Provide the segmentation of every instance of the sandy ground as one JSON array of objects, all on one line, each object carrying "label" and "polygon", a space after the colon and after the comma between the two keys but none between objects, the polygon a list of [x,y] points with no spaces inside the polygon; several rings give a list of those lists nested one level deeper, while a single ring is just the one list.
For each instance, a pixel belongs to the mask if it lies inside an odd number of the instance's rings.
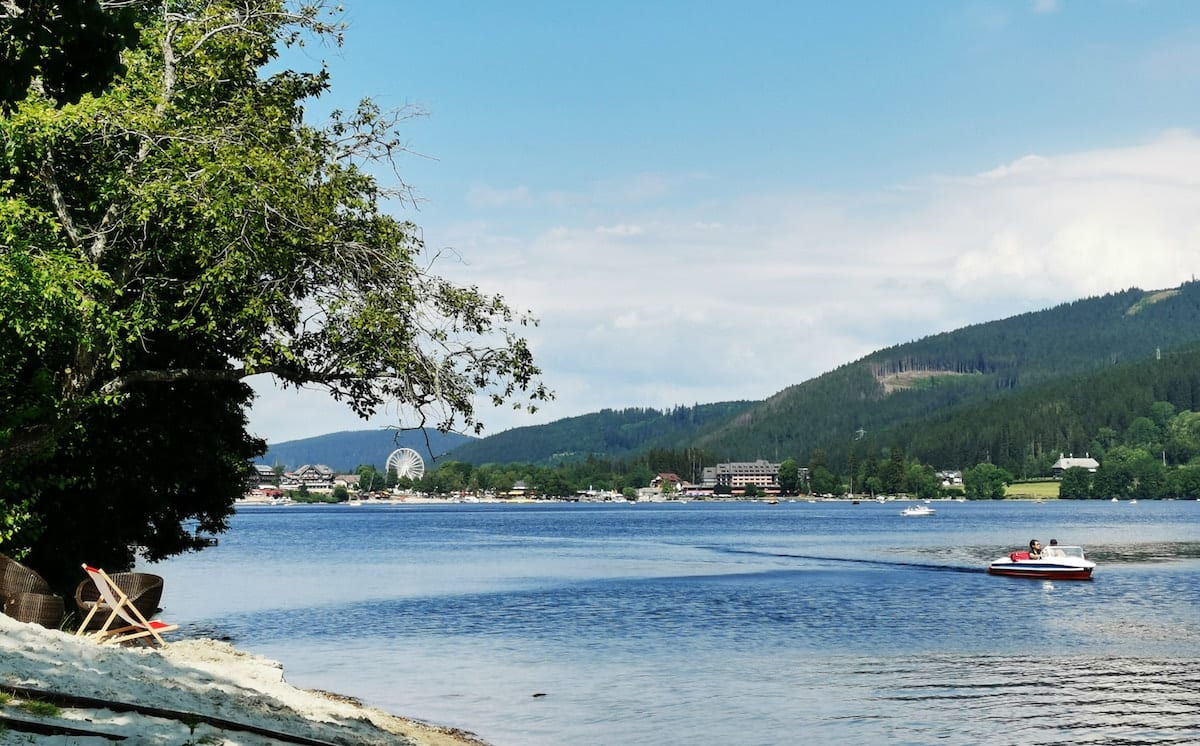
[{"label": "sandy ground", "polygon": [[484,742],[467,733],[397,717],[337,695],[298,689],[286,683],[280,663],[242,652],[224,642],[209,640],[178,640],[159,650],[138,646],[103,645],[0,615],[0,728],[0,744],[143,744],[253,746],[284,743],[437,746],[484,746]]}]

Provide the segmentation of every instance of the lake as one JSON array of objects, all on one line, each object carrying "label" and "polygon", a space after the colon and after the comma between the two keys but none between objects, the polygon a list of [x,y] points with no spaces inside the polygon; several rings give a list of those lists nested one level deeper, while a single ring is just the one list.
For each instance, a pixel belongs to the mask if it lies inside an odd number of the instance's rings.
[{"label": "lake", "polygon": [[[182,624],[181,635],[226,637],[239,647],[281,661],[290,684],[345,693],[394,713],[469,730],[497,746],[669,744],[925,743],[1195,744],[1200,737],[1200,502],[934,502],[934,517],[901,517],[902,502],[817,503],[483,504],[241,507],[217,547],[148,567],[166,578],[163,619]],[[1031,538],[1083,545],[1098,566],[1092,581],[1045,581],[987,576],[989,560],[1026,545]]]}]

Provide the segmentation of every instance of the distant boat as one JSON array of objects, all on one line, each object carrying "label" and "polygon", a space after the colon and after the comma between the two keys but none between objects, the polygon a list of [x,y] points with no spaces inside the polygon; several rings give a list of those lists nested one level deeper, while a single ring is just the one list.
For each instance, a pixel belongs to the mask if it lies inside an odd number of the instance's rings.
[{"label": "distant boat", "polygon": [[1111,500],[1111,502],[1115,502],[1113,503],[1119,502],[1118,498],[1114,497]]},{"label": "distant boat", "polygon": [[914,505],[906,508],[900,512],[900,515],[905,516],[914,516],[918,517],[923,516],[932,516],[936,511],[936,510],[925,505]]}]

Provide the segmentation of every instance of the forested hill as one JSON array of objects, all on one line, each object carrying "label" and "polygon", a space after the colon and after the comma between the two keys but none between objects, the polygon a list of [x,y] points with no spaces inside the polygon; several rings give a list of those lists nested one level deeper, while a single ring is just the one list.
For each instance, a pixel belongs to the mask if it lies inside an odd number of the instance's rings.
[{"label": "forested hill", "polygon": [[678,407],[664,411],[650,408],[606,409],[596,413],[564,419],[544,425],[517,428],[462,445],[450,454],[449,458],[477,465],[488,463],[526,463],[548,465],[579,460],[594,456],[610,459],[625,459],[654,448],[684,447],[706,431],[749,409],[754,402],[737,401],[720,403]]},{"label": "forested hill", "polygon": [[435,458],[442,458],[451,450],[475,439],[455,433],[442,434],[433,429],[427,432],[373,429],[358,431],[346,431],[268,445],[268,452],[257,461],[272,466],[279,464],[291,471],[304,464],[323,464],[339,472],[350,473],[359,465],[373,465],[382,470],[389,454],[397,448],[406,447],[417,451],[429,466]]},{"label": "forested hill", "polygon": [[1171,290],[1148,292],[1136,289],[1078,301],[993,322],[976,325],[887,348],[781,392],[742,413],[731,422],[700,437],[693,445],[734,458],[752,458],[761,453],[789,453],[804,462],[815,449],[823,449],[832,457],[846,454],[857,440],[966,405],[1003,398],[1037,383],[1096,370],[1117,363],[1150,359],[1160,353],[1200,340],[1200,283],[1193,281]]},{"label": "forested hill", "polygon": [[[1168,433],[1168,420],[1173,413],[1200,410],[1200,345],[1190,345],[1135,362],[1118,364],[1084,374],[1051,380],[1014,392],[1011,396],[950,409],[919,421],[908,421],[855,442],[859,456],[899,445],[908,456],[945,467],[965,467],[987,461],[1000,466],[1019,478],[1047,474],[1050,466],[1061,454],[1102,457],[1105,452],[1121,442],[1146,449],[1157,459],[1160,455],[1173,463],[1187,462],[1188,457],[1177,450],[1192,433]],[[1131,436],[1139,419],[1152,418],[1158,435],[1141,441]]]}]

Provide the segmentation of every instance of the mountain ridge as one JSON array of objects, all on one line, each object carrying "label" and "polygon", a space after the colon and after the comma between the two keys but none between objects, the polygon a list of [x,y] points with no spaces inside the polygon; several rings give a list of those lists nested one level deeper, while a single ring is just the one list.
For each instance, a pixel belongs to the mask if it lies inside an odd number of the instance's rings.
[{"label": "mountain ridge", "polygon": [[649,449],[697,449],[722,460],[751,460],[761,457],[793,456],[804,463],[818,450],[838,459],[845,458],[856,440],[870,434],[868,442],[883,449],[877,435],[889,434],[895,439],[912,438],[913,425],[933,416],[951,417],[956,410],[1003,400],[1016,392],[1036,389],[1041,383],[1079,376],[1121,363],[1144,360],[1181,346],[1200,342],[1200,284],[1192,280],[1174,288],[1146,291],[1135,288],[1082,299],[888,346],[780,391],[761,401],[735,401],[659,410],[650,408],[606,409],[541,425],[518,428],[480,439],[465,439],[438,458],[472,463],[527,463],[550,465],[593,457],[628,460]]},{"label": "mountain ridge", "polygon": [[435,430],[424,431],[416,430],[373,429],[369,430],[343,431],[267,445],[269,450],[255,462],[271,466],[279,465],[291,471],[305,464],[323,464],[341,473],[350,473],[360,465],[373,465],[382,470],[390,452],[400,448],[410,448],[418,452],[427,465],[445,457],[449,452],[474,438],[456,433],[441,433]]}]

